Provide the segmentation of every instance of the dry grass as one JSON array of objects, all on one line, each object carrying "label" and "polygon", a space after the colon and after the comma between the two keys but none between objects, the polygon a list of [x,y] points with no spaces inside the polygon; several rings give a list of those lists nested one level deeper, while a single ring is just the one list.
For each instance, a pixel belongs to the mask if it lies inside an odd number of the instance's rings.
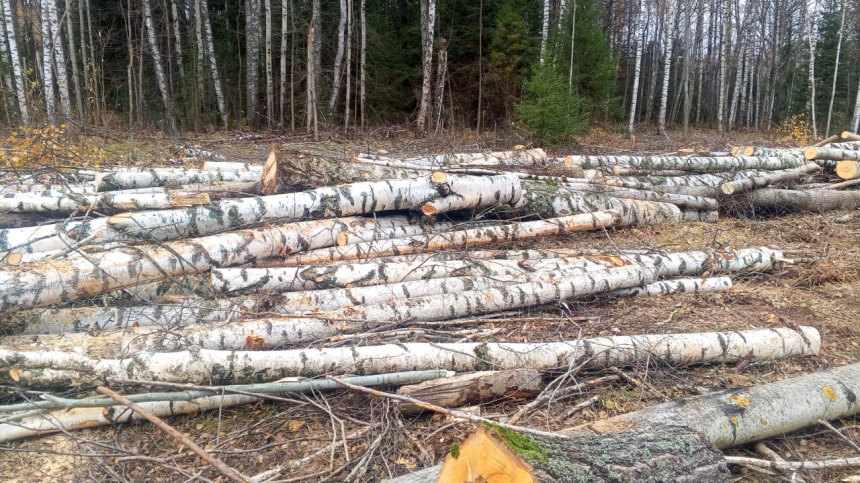
[{"label": "dry grass", "polygon": [[[812,264],[786,265],[774,273],[751,275],[736,280],[735,287],[727,293],[577,302],[532,311],[515,321],[499,320],[482,324],[503,329],[496,340],[528,342],[614,334],[674,333],[752,329],[791,325],[811,325],[821,331],[823,343],[819,357],[778,362],[753,363],[742,369],[720,365],[688,368],[648,367],[634,368],[664,395],[673,398],[732,387],[764,383],[860,360],[857,319],[860,310],[860,270],[858,266],[858,221],[842,212],[755,219],[724,218],[717,224],[692,223],[677,227],[646,227],[571,235],[538,241],[533,247],[563,247],[611,251],[627,248],[687,250],[768,245],[822,259]],[[377,437],[380,443],[362,472],[349,481],[373,481],[433,464],[473,429],[469,424],[453,423],[438,415],[403,417],[386,401],[340,391],[287,403],[267,402],[169,419],[172,425],[245,474],[253,474],[306,456],[359,428],[362,421],[374,424],[367,435],[342,443],[332,455],[321,456],[284,477],[304,481],[342,481]],[[96,481],[190,481],[194,474],[218,482],[219,475],[146,423],[33,439],[0,447],[0,479],[11,482]],[[601,402],[562,423],[554,417],[589,395],[557,401],[530,414],[520,424],[543,429],[558,429],[659,403],[661,398],[625,383],[595,388]],[[337,140],[316,145],[293,143],[281,148],[328,153],[383,149],[396,155],[510,146],[511,138],[490,146],[463,135],[440,147],[437,140],[395,140],[383,138],[361,141]],[[652,135],[640,135],[634,148],[622,134],[598,130],[581,144],[580,151],[605,153],[666,152],[683,147],[727,150],[731,143],[712,132],[695,132],[690,141],[672,141]],[[788,459],[848,456],[851,451],[824,428],[815,427],[767,442]],[[199,146],[229,154],[234,159],[259,159],[277,139],[240,143],[223,134],[196,141]],[[163,140],[161,146],[139,150],[136,165],[170,155]],[[500,401],[480,409],[486,415],[512,414],[518,408],[515,401]],[[807,482],[836,481],[852,472],[810,472]],[[856,419],[850,418],[836,423],[850,438],[860,437]],[[734,481],[780,481],[740,469]],[[157,462],[131,458],[120,461],[116,449],[161,459]],[[753,143],[760,134],[732,136],[731,144]],[[330,473],[346,463],[343,447],[348,447],[352,460],[343,472]],[[110,454],[100,459],[74,454]],[[749,454],[749,448],[737,448],[734,454]],[[778,138],[757,143],[775,145]]]}]

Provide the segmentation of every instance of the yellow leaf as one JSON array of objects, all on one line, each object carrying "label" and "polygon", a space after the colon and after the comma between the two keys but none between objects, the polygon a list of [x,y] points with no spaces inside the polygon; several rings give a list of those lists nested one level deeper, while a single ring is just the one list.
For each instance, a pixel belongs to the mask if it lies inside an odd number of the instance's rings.
[{"label": "yellow leaf", "polygon": [[824,395],[832,401],[837,401],[838,397],[834,389],[829,386],[824,386],[823,391]]}]

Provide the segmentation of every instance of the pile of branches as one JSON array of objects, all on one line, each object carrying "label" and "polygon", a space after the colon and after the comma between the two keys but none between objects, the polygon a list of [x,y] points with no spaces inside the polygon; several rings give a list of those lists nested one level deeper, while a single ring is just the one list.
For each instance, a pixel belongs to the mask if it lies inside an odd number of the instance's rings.
[{"label": "pile of branches", "polygon": [[[659,479],[685,471],[712,482],[727,479],[726,460],[716,449],[758,440],[857,411],[850,390],[860,385],[860,368],[852,367],[796,381],[793,389],[782,383],[673,402],[596,423],[569,433],[547,433],[517,426],[518,419],[549,398],[583,389],[569,376],[583,370],[611,370],[608,376],[642,382],[617,368],[658,360],[669,366],[774,360],[818,354],[821,335],[812,327],[786,327],[759,331],[626,336],[523,343],[495,342],[499,329],[452,329],[483,317],[588,297],[628,297],[730,289],[733,274],[776,270],[789,256],[774,247],[685,252],[629,251],[583,253],[569,250],[504,249],[500,245],[574,232],[633,226],[717,220],[717,210],[725,201],[761,204],[783,192],[846,194],[808,186],[825,169],[840,168],[827,157],[860,151],[860,143],[840,143],[814,152],[756,151],[744,156],[701,155],[645,157],[572,156],[549,159],[541,149],[398,159],[363,153],[350,160],[270,153],[265,165],[208,160],[201,168],[121,168],[108,171],[77,171],[47,185],[34,178],[7,180],[1,218],[26,215],[49,220],[38,224],[17,217],[0,230],[0,383],[22,390],[20,401],[0,407],[0,441],[147,418],[194,450],[195,444],[160,420],[161,416],[246,404],[279,394],[349,388],[399,400],[402,412],[430,410],[490,424],[494,430],[481,433],[478,448],[503,439],[498,428],[530,434],[546,453],[533,459],[503,451],[533,471],[554,474],[538,464],[550,454],[599,473],[598,463],[569,448],[640,438],[646,448],[684,433],[688,451],[670,451],[683,465],[660,464],[666,454],[605,461],[605,471],[652,472]],[[505,422],[491,421],[452,408],[507,397],[536,398]],[[255,476],[242,475],[201,449],[210,466],[236,481],[269,481],[292,469],[290,464]],[[120,395],[103,384],[173,390]],[[799,383],[821,397],[787,405]],[[55,395],[68,388],[101,393],[72,399]],[[456,457],[443,471],[440,481],[456,481]],[[217,154],[193,150],[180,153],[183,162]],[[683,428],[658,433],[643,429],[668,422]],[[368,389],[373,386],[402,386],[399,396]],[[545,385],[546,374],[565,374]]]}]

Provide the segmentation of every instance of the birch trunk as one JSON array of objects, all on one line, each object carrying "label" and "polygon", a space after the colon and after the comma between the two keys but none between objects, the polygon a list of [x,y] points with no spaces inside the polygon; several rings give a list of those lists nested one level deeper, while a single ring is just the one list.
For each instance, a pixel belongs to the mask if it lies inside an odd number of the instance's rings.
[{"label": "birch trunk", "polygon": [[568,216],[544,220],[458,231],[435,235],[410,237],[401,239],[369,243],[363,243],[330,249],[318,250],[302,255],[290,256],[283,259],[280,266],[290,266],[337,262],[343,260],[359,260],[377,258],[387,256],[413,254],[450,249],[488,245],[505,241],[524,240],[566,232],[587,231],[617,225],[620,221],[620,214],[616,212],[596,212],[589,214]]},{"label": "birch trunk", "polygon": [[[427,216],[432,216],[452,211],[469,209],[474,210],[482,210],[496,206],[515,205],[519,202],[523,194],[519,178],[511,174],[481,178],[475,178],[473,187],[465,183],[455,192],[441,198],[424,203],[421,207],[422,213]],[[433,173],[433,177],[439,179],[448,178],[444,173]]]},{"label": "birch trunk", "polygon": [[725,129],[724,117],[725,119],[725,103],[728,86],[727,85],[727,54],[726,50],[729,39],[730,11],[731,0],[725,0],[722,4],[722,16],[721,14],[722,32],[719,50],[720,65],[719,68],[719,99],[717,109],[717,119],[718,129],[721,134]]},{"label": "birch trunk", "polygon": [[338,41],[334,64],[332,89],[329,101],[329,109],[333,111],[335,107],[339,95],[341,80],[341,70],[345,49],[345,32],[347,20],[347,11],[346,0],[339,0],[340,14],[337,33]]},{"label": "birch trunk", "polygon": [[668,0],[668,5],[665,54],[663,70],[663,82],[661,93],[661,100],[658,118],[658,131],[660,135],[666,136],[665,124],[667,108],[671,65],[673,52],[674,32],[674,23],[672,20],[676,6],[674,0]]},{"label": "birch trunk", "polygon": [[[795,329],[785,328],[738,332],[604,337],[546,343],[411,343],[371,346],[270,351],[225,351],[204,349],[166,353],[141,352],[124,359],[96,359],[69,353],[0,349],[0,358],[16,377],[14,381],[7,369],[0,373],[0,380],[17,387],[76,386],[97,384],[107,378],[122,380],[132,379],[203,384],[219,384],[276,380],[291,376],[315,377],[324,374],[352,373],[359,366],[366,375],[405,370],[441,369],[462,372],[478,370],[491,366],[499,370],[525,368],[548,370],[581,366],[584,370],[637,364],[660,360],[675,366],[709,363],[734,363],[743,360],[763,361],[818,354],[821,337],[816,329],[802,326]],[[230,356],[232,371],[225,371],[223,365]]]},{"label": "birch trunk", "polygon": [[[5,65],[11,66],[11,59],[9,55],[6,39],[7,39],[5,16],[5,12],[3,9],[2,3],[0,3],[0,13],[3,17],[3,21],[0,21],[0,57]],[[7,66],[7,69],[2,74],[3,85],[4,91],[10,93],[15,89],[13,81]],[[12,119],[14,107],[10,97],[4,96],[6,98],[7,116],[12,123]]]},{"label": "birch trunk", "polygon": [[239,170],[235,171],[207,170],[188,168],[118,168],[117,170],[97,176],[95,186],[98,191],[107,191],[164,186],[173,186],[191,184],[211,184],[219,182],[257,182],[261,180],[263,170]]},{"label": "birch trunk", "polygon": [[543,10],[540,52],[540,56],[539,61],[541,66],[545,64],[547,51],[549,33],[550,13],[550,0],[543,0]]},{"label": "birch trunk", "polygon": [[[78,64],[74,34],[72,11],[72,0],[66,0],[64,16],[66,20],[67,33],[69,48],[70,59],[72,67],[73,76],[72,83],[74,87],[76,100],[76,105],[78,113],[78,119],[82,122],[86,121],[84,114],[84,105],[82,95],[82,89],[80,79],[80,70]],[[11,83],[9,85],[11,91]]]},{"label": "birch trunk", "polygon": [[723,194],[730,195],[741,192],[761,188],[775,184],[798,180],[811,173],[816,173],[821,171],[821,167],[815,163],[809,163],[801,167],[786,171],[778,171],[767,175],[752,177],[741,180],[733,181],[722,184],[720,188]]},{"label": "birch trunk", "polygon": [[831,148],[819,147],[811,147],[804,150],[804,156],[810,160],[833,160],[837,161],[844,160],[860,161],[860,150],[852,150]]},{"label": "birch trunk", "polygon": [[360,57],[360,102],[361,108],[360,116],[361,128],[365,129],[365,122],[366,86],[366,17],[365,0],[361,0],[360,9],[361,38]]},{"label": "birch trunk", "polygon": [[439,43],[436,77],[435,96],[433,105],[432,124],[434,131],[438,133],[442,128],[442,117],[444,98],[444,89],[447,72],[447,42],[444,38],[440,38]]},{"label": "birch trunk", "polygon": [[186,236],[200,236],[236,228],[245,225],[275,220],[319,219],[381,212],[391,210],[418,210],[424,203],[440,198],[445,193],[456,193],[465,192],[460,186],[473,187],[482,183],[491,184],[494,180],[483,178],[446,176],[444,183],[436,184],[429,175],[420,178],[361,183],[320,188],[303,192],[251,198],[221,200],[209,206],[183,210],[141,212],[122,217],[112,217],[108,223],[112,228],[130,236],[143,235],[152,239],[166,240],[182,238]]},{"label": "birch trunk", "polygon": [[[203,29],[202,10],[200,0],[194,0],[194,11],[196,46],[196,76],[197,89],[195,97],[198,111],[202,112],[207,103],[202,99],[209,98],[205,88],[205,81],[206,77],[205,70],[205,47],[203,33]],[[194,117],[196,128],[199,118],[198,114]]]},{"label": "birch trunk", "polygon": [[619,166],[628,166],[642,170],[678,170],[711,172],[728,171],[740,169],[778,170],[801,167],[806,163],[800,156],[789,157],[746,156],[718,157],[694,156],[686,157],[658,156],[570,156],[566,158],[572,164],[586,169],[591,168],[609,169]]},{"label": "birch trunk", "polygon": [[644,41],[643,37],[644,33],[643,29],[643,25],[645,14],[645,4],[644,0],[639,0],[639,14],[636,20],[636,41],[637,43],[635,61],[633,87],[632,87],[630,111],[628,126],[628,134],[632,136],[634,133],[634,128],[636,113],[637,103],[639,95],[639,86],[641,71],[641,66],[643,46]]},{"label": "birch trunk", "polygon": [[851,150],[860,150],[860,142],[853,141],[849,142],[834,142],[827,145],[826,147],[834,149]]},{"label": "birch trunk", "polygon": [[680,221],[680,210],[677,206],[666,203],[619,199],[597,193],[582,193],[573,191],[560,186],[537,182],[523,181],[524,195],[513,207],[513,212],[528,216],[537,216],[543,218],[572,215],[578,213],[588,213],[612,210],[620,214],[621,219],[617,226],[653,225]]},{"label": "birch trunk", "polygon": [[308,29],[307,46],[307,73],[306,84],[307,96],[306,129],[310,132],[313,128],[314,140],[318,141],[318,122],[316,82],[318,71],[317,55],[315,55],[315,51],[317,43],[317,37],[322,33],[317,31],[317,26],[320,22],[320,5],[319,0],[312,0],[312,9],[311,24]]},{"label": "birch trunk", "polygon": [[35,194],[23,194],[12,197],[6,196],[0,198],[0,211],[7,212],[64,212],[87,211],[91,209],[136,211],[137,210],[174,208],[210,204],[209,196],[205,195],[194,195],[180,192],[164,193],[144,194],[104,193],[100,195],[92,194],[86,194],[64,193],[47,196]]},{"label": "birch trunk", "polygon": [[842,2],[841,7],[842,12],[840,25],[838,33],[838,38],[836,55],[833,74],[833,78],[830,102],[828,112],[826,127],[826,132],[825,136],[830,136],[830,130],[834,104],[836,93],[837,82],[841,55],[842,44],[846,12],[844,2]]},{"label": "birch trunk", "polygon": [[680,279],[656,282],[637,287],[615,290],[607,293],[606,296],[619,297],[662,296],[683,293],[690,293],[713,292],[730,290],[733,286],[732,280],[728,277],[710,277],[708,278],[696,278]]},{"label": "birch trunk", "polygon": [[186,274],[200,273],[214,267],[241,265],[259,259],[281,256],[298,251],[334,245],[337,233],[349,227],[345,224],[356,220],[346,220],[305,222],[250,230],[242,230],[197,239],[193,241],[179,241],[157,246],[111,250],[96,256],[44,261],[27,265],[20,270],[0,270],[0,313],[46,306],[54,303],[70,301],[115,290],[119,288],[136,286]]},{"label": "birch trunk", "polygon": [[14,19],[10,0],[2,0],[2,4],[7,38],[11,60],[11,65],[15,83],[15,88],[21,120],[24,126],[28,126],[30,122],[27,94],[27,89],[19,52],[17,42],[16,24]]},{"label": "birch trunk", "polygon": [[272,0],[265,0],[265,20],[266,24],[265,31],[265,44],[266,56],[265,58],[266,80],[267,131],[271,131],[275,117],[274,102],[274,85],[273,64],[274,60],[272,42]]},{"label": "birch trunk", "polygon": [[[287,74],[287,62],[289,23],[289,0],[281,0],[281,24],[280,59],[280,79],[279,102],[279,125],[282,130],[285,128],[286,110]],[[293,89],[291,84],[290,89]]]},{"label": "birch trunk", "polygon": [[423,74],[422,91],[417,120],[417,130],[419,135],[422,136],[426,133],[427,124],[431,102],[431,97],[433,66],[433,48],[435,29],[435,14],[436,0],[421,0],[420,4],[421,8],[422,55]]},{"label": "birch trunk", "polygon": [[860,175],[860,164],[856,161],[847,161],[838,161],[836,168],[836,173],[841,179],[848,180],[857,179]]},{"label": "birch trunk", "polygon": [[56,100],[54,88],[54,74],[52,66],[53,46],[49,24],[49,4],[54,0],[40,0],[40,29],[42,49],[42,88],[45,99],[45,107],[48,124],[57,124],[56,109]]},{"label": "birch trunk", "polygon": [[260,124],[259,101],[259,67],[260,51],[260,0],[245,0],[245,23],[246,33],[245,37],[246,51],[246,92],[247,116],[249,127],[258,128]]},{"label": "birch trunk", "polygon": [[352,70],[352,38],[354,26],[353,0],[347,0],[347,15],[348,19],[346,41],[346,55],[345,82],[344,125],[344,130],[349,129],[350,118],[351,114],[352,84],[351,74]]},{"label": "birch trunk", "polygon": [[[808,33],[809,56],[808,77],[808,84],[809,92],[807,100],[807,110],[810,114],[814,137],[818,139],[816,117],[816,108],[815,99],[816,95],[815,76],[815,69],[816,51],[818,31],[818,1],[814,0],[813,5],[813,11],[808,13],[809,18]],[[808,6],[806,0],[803,5]]]},{"label": "birch trunk", "polygon": [[50,30],[51,44],[54,58],[58,92],[64,120],[72,120],[72,115],[71,101],[69,90],[69,83],[67,74],[64,49],[60,32],[60,25],[55,0],[47,0],[42,3],[47,4],[48,25]]},{"label": "birch trunk", "polygon": [[175,40],[175,51],[177,59],[177,63],[180,77],[180,81],[184,90],[185,78],[184,58],[181,28],[181,19],[178,12],[176,0],[170,0],[171,14],[172,12],[173,29]]},{"label": "birch trunk", "polygon": [[749,42],[743,37],[744,29],[742,25],[738,27],[741,33],[738,40],[737,49],[737,63],[735,75],[734,87],[729,111],[728,130],[734,130],[740,95],[742,88],[744,65],[744,61],[747,54],[746,44]]},{"label": "birch trunk", "polygon": [[171,132],[175,131],[175,119],[172,100],[166,76],[163,68],[161,55],[151,11],[149,0],[142,0],[144,20],[147,31],[150,49],[153,59],[156,78],[158,85],[166,111],[169,129]]},{"label": "birch trunk", "polygon": [[822,212],[836,210],[852,210],[860,207],[860,192],[854,191],[804,190],[794,190],[767,188],[754,191],[738,199],[739,206],[748,205],[755,209],[761,209],[778,212],[795,211]]},{"label": "birch trunk", "polygon": [[717,200],[713,198],[686,195],[656,191],[642,190],[610,186],[604,186],[597,184],[573,183],[564,183],[563,186],[571,190],[579,192],[594,192],[621,199],[626,199],[666,203],[672,204],[682,208],[712,211],[717,209],[719,205]]},{"label": "birch trunk", "polygon": [[200,4],[203,23],[203,31],[210,71],[219,109],[225,128],[229,128],[229,121],[224,94],[223,93],[214,48],[211,23],[209,18],[207,0],[197,0]]},{"label": "birch trunk", "polygon": [[803,148],[776,148],[776,149],[747,146],[743,148],[741,155],[746,156],[778,157],[797,157],[803,155]]},{"label": "birch trunk", "polygon": [[138,327],[167,326],[178,328],[189,325],[238,320],[249,310],[254,310],[255,304],[249,300],[238,303],[229,300],[217,301],[201,300],[188,300],[181,305],[154,305],[123,307],[86,307],[62,309],[39,309],[12,314],[3,320],[0,333],[30,335],[85,332],[94,333],[105,330]]}]

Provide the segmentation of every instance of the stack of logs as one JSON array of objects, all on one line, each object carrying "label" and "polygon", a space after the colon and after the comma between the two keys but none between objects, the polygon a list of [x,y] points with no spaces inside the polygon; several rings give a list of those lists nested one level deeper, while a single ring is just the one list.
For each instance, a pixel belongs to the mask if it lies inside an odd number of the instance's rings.
[{"label": "stack of logs", "polygon": [[[211,384],[182,391],[129,395],[143,413],[168,415],[253,402],[273,393],[400,385],[403,412],[429,408],[469,416],[447,408],[497,399],[539,397],[507,422],[476,435],[471,444],[487,449],[511,429],[532,434],[544,455],[532,458],[503,453],[523,464],[515,470],[561,478],[544,461],[561,458],[593,473],[620,471],[700,475],[700,481],[727,481],[726,460],[715,450],[765,438],[857,411],[850,388],[860,385],[860,366],[801,380],[812,396],[802,404],[780,404],[799,389],[777,384],[692,398],[687,404],[670,403],[562,433],[540,433],[514,424],[548,392],[578,390],[575,384],[544,386],[543,376],[573,368],[597,371],[656,360],[675,366],[778,359],[818,354],[821,335],[811,326],[743,332],[629,336],[528,343],[487,342],[502,336],[498,329],[473,328],[445,330],[484,317],[586,297],[628,297],[729,289],[735,273],[776,270],[789,256],[775,248],[759,247],[708,252],[508,250],[492,246],[566,233],[630,226],[717,220],[720,206],[772,209],[826,209],[855,207],[854,193],[816,182],[830,171],[858,178],[860,143],[853,139],[823,147],[777,150],[745,147],[741,156],[716,153],[669,156],[571,156],[550,159],[539,149],[398,159],[363,153],[350,160],[271,154],[264,165],[209,160],[200,168],[127,168],[60,175],[49,181],[19,176],[2,187],[0,224],[0,383],[42,395],[0,407],[0,441],[135,419],[142,413],[117,411],[117,401],[102,396],[67,400],[50,393],[59,388],[91,389],[102,383],[146,382],[156,387]],[[603,470],[575,447],[625,442],[631,437],[655,442],[685,436],[685,450],[670,451],[683,465],[661,465],[659,454],[606,461]],[[463,456],[447,462],[440,481],[452,481]],[[181,162],[216,154],[200,150],[182,150]],[[642,428],[668,423],[685,428],[653,433]],[[434,481],[439,467],[422,481]],[[297,375],[310,380],[282,382]]]}]

